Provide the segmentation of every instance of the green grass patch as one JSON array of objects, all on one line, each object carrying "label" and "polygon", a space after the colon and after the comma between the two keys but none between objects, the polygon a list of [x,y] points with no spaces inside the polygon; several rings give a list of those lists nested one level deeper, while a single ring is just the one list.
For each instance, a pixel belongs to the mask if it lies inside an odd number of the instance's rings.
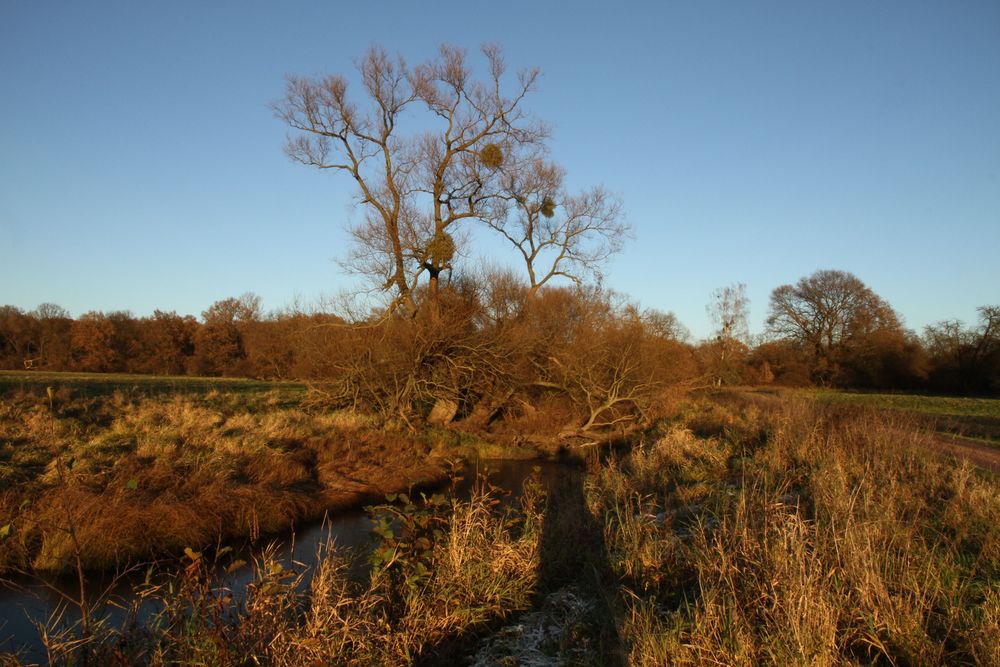
[{"label": "green grass patch", "polygon": [[1000,445],[1000,399],[899,394],[866,393],[816,389],[795,390],[796,394],[810,398],[822,404],[833,405],[849,405],[907,413],[916,416],[926,426],[947,435],[994,446]]},{"label": "green grass patch", "polygon": [[810,389],[801,391],[822,403],[842,403],[884,409],[893,409],[939,416],[958,417],[980,417],[1000,419],[1000,399],[992,398],[951,397],[903,394],[860,393],[830,390]]},{"label": "green grass patch", "polygon": [[179,394],[205,394],[212,391],[240,394],[258,394],[275,391],[285,400],[300,399],[305,396],[308,387],[301,383],[282,381],[265,381],[243,378],[229,378],[149,375],[116,373],[93,373],[30,371],[0,371],[0,395],[14,391],[43,392],[50,386],[57,390],[66,387],[76,396],[87,397],[105,396],[116,392],[137,393],[148,396]]}]

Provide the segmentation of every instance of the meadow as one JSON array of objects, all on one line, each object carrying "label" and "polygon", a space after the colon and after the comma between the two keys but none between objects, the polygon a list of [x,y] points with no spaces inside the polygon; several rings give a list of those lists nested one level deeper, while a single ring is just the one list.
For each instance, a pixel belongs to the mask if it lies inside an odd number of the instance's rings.
[{"label": "meadow", "polygon": [[823,403],[855,405],[878,409],[904,412],[917,418],[937,431],[958,437],[976,440],[995,445],[1000,445],[1000,400],[995,398],[955,396],[939,396],[916,394],[857,392],[834,390],[808,389],[801,392]]},{"label": "meadow", "polygon": [[[337,497],[330,480],[357,476],[377,465],[425,461],[433,448],[427,440],[377,429],[357,415],[284,405],[270,389],[251,396],[218,391],[133,401],[115,391],[101,401],[54,398],[20,389],[4,402],[4,473],[22,493],[5,504],[15,512],[3,546],[39,566],[75,554],[66,539],[67,507],[92,507],[73,516],[79,534],[127,536],[130,512],[140,513],[161,541],[131,551],[165,548],[184,553],[175,567],[137,587],[134,605],[155,599],[158,611],[151,619],[117,627],[66,628],[45,638],[51,662],[102,664],[585,665],[1000,664],[1000,478],[936,449],[937,435],[919,415],[774,391],[729,390],[693,395],[627,444],[587,459],[569,458],[557,482],[547,487],[530,478],[519,502],[501,502],[505,491],[482,484],[470,499],[391,494],[370,508],[377,543],[370,554],[349,554],[328,543],[312,567],[286,567],[264,551],[245,596],[233,596],[218,572],[232,554],[196,549],[190,523],[212,533],[217,521],[249,516],[240,501],[265,518],[269,508],[308,512],[310,503]],[[24,462],[10,453],[33,448],[35,433],[53,433],[64,471],[50,461]],[[367,575],[360,582],[348,575],[350,561],[368,559]],[[63,526],[61,543],[39,531],[46,525]],[[114,524],[92,506],[113,503]],[[49,508],[50,515],[17,506],[31,491],[29,508]],[[192,511],[168,522],[186,503]]]}]

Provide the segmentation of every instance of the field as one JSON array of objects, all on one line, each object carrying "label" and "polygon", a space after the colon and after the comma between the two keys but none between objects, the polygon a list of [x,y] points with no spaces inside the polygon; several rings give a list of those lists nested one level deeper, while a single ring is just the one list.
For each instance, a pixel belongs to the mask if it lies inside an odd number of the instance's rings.
[{"label": "field", "polygon": [[212,391],[239,394],[256,394],[264,392],[274,392],[284,401],[293,402],[302,400],[307,390],[305,385],[292,382],[270,382],[241,378],[231,378],[94,373],[27,371],[0,371],[0,394],[8,394],[14,391],[22,392],[44,390],[51,386],[56,391],[65,390],[80,398],[102,396],[120,392],[150,396],[159,396],[169,394],[202,394]]},{"label": "field", "polygon": [[[371,509],[378,540],[365,581],[350,580],[346,565],[351,556],[329,545],[309,572],[285,569],[264,555],[244,601],[229,596],[206,552],[190,551],[167,583],[142,587],[136,600],[156,599],[162,611],[149,626],[77,629],[47,639],[51,659],[106,664],[585,665],[1000,664],[1000,479],[959,458],[940,456],[938,436],[917,411],[885,410],[788,392],[731,391],[694,396],[625,447],[580,465],[568,462],[559,481],[547,489],[530,479],[520,503],[499,502],[502,491],[484,487],[468,501],[398,497]],[[3,544],[37,564],[73,556],[65,521],[72,515],[78,532],[98,521],[86,535],[126,535],[132,511],[164,541],[143,548],[191,546],[187,527],[248,516],[237,508],[297,507],[298,499],[325,497],[347,466],[360,471],[430,460],[433,446],[419,437],[399,440],[358,416],[284,404],[272,388],[252,395],[209,390],[203,394],[127,399],[120,390],[99,399],[56,396],[50,409],[47,393],[17,389],[3,404],[4,473],[21,495],[5,500],[13,528]],[[50,432],[64,469],[41,460],[30,467],[16,453],[39,450]],[[31,501],[25,518],[16,513],[25,494]],[[94,507],[111,503],[113,523]]]},{"label": "field", "polygon": [[990,398],[938,396],[912,394],[893,394],[814,389],[788,391],[792,394],[806,397],[824,404],[835,405],[848,405],[904,413],[916,419],[929,428],[944,435],[989,445],[1000,446],[1000,399]]}]

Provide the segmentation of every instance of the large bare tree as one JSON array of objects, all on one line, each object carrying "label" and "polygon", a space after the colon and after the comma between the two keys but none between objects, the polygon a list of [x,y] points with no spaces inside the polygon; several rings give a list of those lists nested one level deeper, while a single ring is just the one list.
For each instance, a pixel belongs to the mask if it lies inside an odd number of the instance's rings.
[{"label": "large bare tree", "polygon": [[[290,158],[307,165],[342,172],[353,178],[365,219],[352,230],[356,242],[347,266],[373,279],[374,286],[392,296],[392,304],[413,315],[419,310],[415,292],[421,277],[426,275],[431,304],[436,302],[441,274],[451,268],[456,249],[455,230],[460,221],[491,218],[503,192],[501,174],[513,168],[522,155],[535,153],[546,135],[546,129],[522,109],[525,98],[533,89],[539,70],[529,69],[508,77],[500,48],[490,45],[482,47],[486,75],[477,79],[463,49],[442,45],[436,58],[411,68],[401,56],[391,57],[380,47],[373,47],[356,64],[362,89],[356,97],[350,94],[347,78],[337,75],[316,78],[288,77],[285,99],[272,105],[277,115],[295,131],[286,148]],[[411,121],[415,129],[407,133],[402,126]]]},{"label": "large bare tree", "polygon": [[901,330],[898,317],[888,303],[851,273],[833,270],[820,270],[792,285],[781,285],[771,293],[767,323],[770,333],[776,337],[792,341],[812,351],[816,380],[828,382],[836,377],[842,359],[852,346],[862,343],[876,331]]}]

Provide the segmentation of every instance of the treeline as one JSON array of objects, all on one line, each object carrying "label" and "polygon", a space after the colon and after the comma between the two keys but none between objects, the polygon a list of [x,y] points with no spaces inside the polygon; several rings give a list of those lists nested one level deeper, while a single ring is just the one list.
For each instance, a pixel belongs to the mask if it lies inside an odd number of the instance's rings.
[{"label": "treeline", "polygon": [[0,306],[0,367],[7,369],[31,368],[59,371],[141,373],[145,374],[283,378],[311,378],[322,372],[320,358],[322,351],[316,348],[326,337],[316,332],[323,326],[341,322],[335,316],[319,313],[310,314],[295,312],[263,314],[257,295],[247,294],[240,297],[220,300],[203,312],[201,318],[156,310],[150,317],[136,317],[128,311],[88,312],[73,320],[64,308],[47,303],[27,312],[11,306]]},{"label": "treeline", "polygon": [[730,335],[724,323],[745,320],[745,298],[741,302],[742,285],[718,293],[714,307],[721,325],[714,339],[700,346],[703,369],[719,384],[778,384],[796,386],[814,385],[861,389],[873,389],[983,395],[1000,393],[1000,306],[978,307],[979,321],[971,326],[953,319],[926,326],[921,336],[906,328],[893,308],[851,273],[823,269],[794,283],[777,287],[771,292],[765,333],[757,337]]},{"label": "treeline", "polygon": [[74,319],[61,307],[45,303],[29,313],[12,306],[0,306],[0,368],[43,368],[47,370],[327,380],[342,399],[405,414],[415,402],[432,404],[441,399],[470,414],[487,394],[499,409],[512,397],[524,398],[548,389],[575,396],[589,423],[615,419],[615,406],[641,410],[639,390],[685,379],[695,383],[808,385],[981,394],[1000,392],[1000,306],[980,307],[980,321],[971,326],[948,320],[927,327],[921,337],[905,328],[890,306],[851,274],[824,270],[772,292],[766,333],[752,338],[746,331],[747,303],[740,286],[719,291],[713,304],[719,329],[709,340],[693,343],[673,314],[641,308],[610,292],[594,288],[546,288],[535,292],[509,273],[453,280],[436,298],[435,305],[413,316],[398,313],[361,319],[344,314],[290,310],[265,315],[255,294],[219,300],[197,318],[159,311],[146,318],[126,312],[90,312]]}]

